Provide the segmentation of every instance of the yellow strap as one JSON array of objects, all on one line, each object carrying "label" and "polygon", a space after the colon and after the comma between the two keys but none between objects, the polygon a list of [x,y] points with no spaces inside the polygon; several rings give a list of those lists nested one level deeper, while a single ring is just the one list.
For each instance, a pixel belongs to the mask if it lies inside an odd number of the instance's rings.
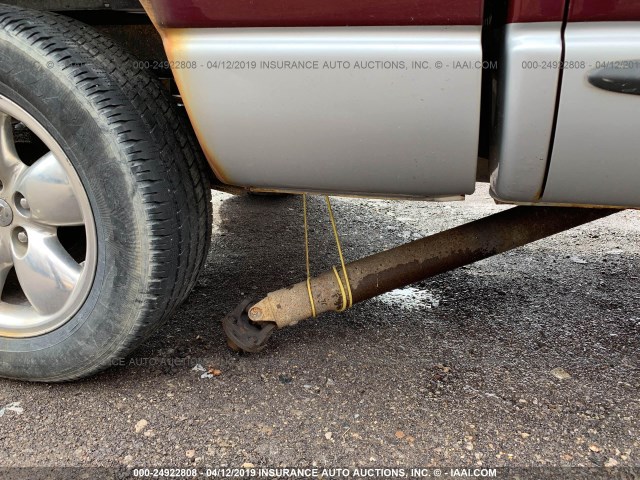
[{"label": "yellow strap", "polygon": [[305,251],[306,259],[306,263],[307,281],[306,279],[308,293],[313,317],[316,318],[316,312],[311,286],[311,279],[310,268],[309,253],[308,232],[307,209],[307,198],[306,194],[303,194],[303,203],[304,225]]},{"label": "yellow strap", "polygon": [[339,309],[335,310],[339,312],[340,312],[344,311],[347,307],[346,303],[347,301],[345,290],[342,280],[335,266],[332,267],[332,268],[338,284],[341,293],[342,305]]},{"label": "yellow strap", "polygon": [[337,271],[334,266],[333,269],[338,281],[341,291],[343,302],[343,307],[339,311],[343,311],[351,307],[353,303],[353,299],[350,284],[339,237],[329,197],[325,195],[325,200],[327,205],[332,226],[337,248],[339,255],[343,273],[348,295],[348,299],[346,298],[344,288]]},{"label": "yellow strap", "polygon": [[[342,307],[336,311],[341,312],[352,306],[353,300],[350,284],[338,233],[329,197],[325,196],[333,231],[345,281],[343,282],[335,266],[332,267],[341,293]],[[303,205],[304,227],[306,267],[307,278],[306,283],[313,317],[316,317],[316,310],[311,285],[311,279],[309,253],[308,232],[307,207],[307,201],[306,194],[303,194]]]}]

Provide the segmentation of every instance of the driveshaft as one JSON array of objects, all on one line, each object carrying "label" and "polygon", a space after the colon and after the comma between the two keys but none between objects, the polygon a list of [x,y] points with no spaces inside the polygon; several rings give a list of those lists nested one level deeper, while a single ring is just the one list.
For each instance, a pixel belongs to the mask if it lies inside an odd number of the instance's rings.
[{"label": "driveshaft", "polygon": [[[359,302],[424,279],[492,256],[612,214],[621,210],[615,209],[519,206],[394,248],[347,264],[347,269],[354,303]],[[273,292],[252,306],[246,305],[247,319],[256,324],[270,323],[280,328],[292,325],[312,316],[310,300],[306,282],[302,282]],[[343,300],[337,280],[333,271],[328,271],[311,279],[311,290],[317,314],[340,309]],[[225,324],[225,329],[229,334],[229,327]],[[235,337],[234,343],[241,339]]]}]

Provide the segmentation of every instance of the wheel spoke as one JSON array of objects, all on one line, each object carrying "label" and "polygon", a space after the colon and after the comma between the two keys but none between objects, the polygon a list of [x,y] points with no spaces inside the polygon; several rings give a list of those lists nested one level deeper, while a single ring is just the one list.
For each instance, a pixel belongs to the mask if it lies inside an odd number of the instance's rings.
[{"label": "wheel spoke", "polygon": [[13,263],[10,245],[10,238],[5,232],[1,232],[4,233],[0,235],[0,296],[2,294],[7,276],[13,265]]},{"label": "wheel spoke", "polygon": [[3,182],[7,183],[23,169],[24,165],[18,157],[15,147],[11,118],[9,115],[0,112],[0,177]]},{"label": "wheel spoke", "polygon": [[5,230],[3,231],[0,230],[0,268],[5,264],[12,264],[11,241],[9,232]]},{"label": "wheel spoke", "polygon": [[12,265],[10,264],[4,264],[4,263],[0,265],[0,295],[2,294],[8,273],[10,272]]},{"label": "wheel spoke", "polygon": [[73,290],[83,269],[68,253],[60,243],[55,234],[42,232],[31,228],[28,232],[28,242],[24,245],[17,244],[13,246],[14,264],[17,276],[24,294],[32,305],[39,313],[44,315],[53,313],[62,308]]},{"label": "wheel spoke", "polygon": [[39,159],[31,166],[26,169],[16,182],[15,190],[26,198],[32,219],[47,225],[60,226],[83,225],[83,218],[79,203],[75,195],[70,181],[63,167],[53,153],[49,152]]}]

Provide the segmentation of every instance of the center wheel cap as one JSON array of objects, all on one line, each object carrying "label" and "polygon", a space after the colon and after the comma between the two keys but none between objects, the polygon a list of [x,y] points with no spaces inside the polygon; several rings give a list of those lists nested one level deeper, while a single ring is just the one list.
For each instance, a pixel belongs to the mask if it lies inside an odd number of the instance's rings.
[{"label": "center wheel cap", "polygon": [[4,200],[0,198],[0,227],[5,227],[11,224],[13,219],[13,213],[11,208],[8,203]]}]

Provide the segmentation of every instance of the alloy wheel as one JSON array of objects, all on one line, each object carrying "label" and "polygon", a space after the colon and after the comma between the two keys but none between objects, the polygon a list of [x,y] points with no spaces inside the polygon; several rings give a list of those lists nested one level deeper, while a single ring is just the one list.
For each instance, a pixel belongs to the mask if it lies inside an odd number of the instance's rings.
[{"label": "alloy wheel", "polygon": [[0,94],[0,337],[24,338],[44,334],[59,327],[71,319],[85,301],[92,286],[97,260],[97,244],[95,226],[89,200],[78,175],[63,150],[53,137],[36,119],[14,102]]}]

